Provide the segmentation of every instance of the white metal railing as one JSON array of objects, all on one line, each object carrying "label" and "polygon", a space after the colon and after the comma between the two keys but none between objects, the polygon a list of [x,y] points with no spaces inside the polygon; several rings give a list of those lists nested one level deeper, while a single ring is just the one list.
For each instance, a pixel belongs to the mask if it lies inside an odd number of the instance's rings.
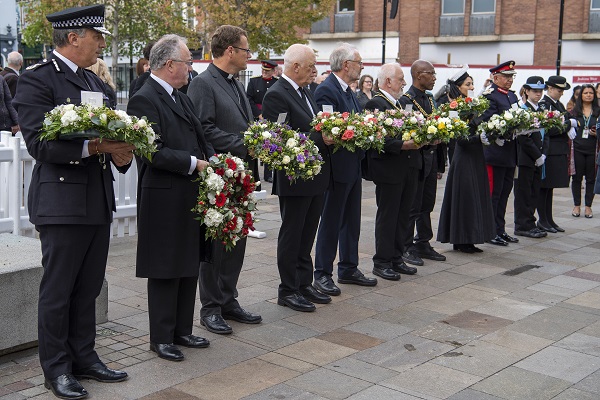
[{"label": "white metal railing", "polygon": [[[12,137],[11,132],[1,131],[0,136],[0,233],[6,232],[24,236],[35,236],[34,226],[29,221],[27,202],[28,192],[35,160],[30,156],[21,137]],[[137,184],[137,170],[134,158],[131,166],[126,174],[121,174],[113,167],[115,197],[117,210],[114,216],[112,230],[114,236],[122,237],[126,234],[132,236],[136,234],[137,220],[136,206]]]}]

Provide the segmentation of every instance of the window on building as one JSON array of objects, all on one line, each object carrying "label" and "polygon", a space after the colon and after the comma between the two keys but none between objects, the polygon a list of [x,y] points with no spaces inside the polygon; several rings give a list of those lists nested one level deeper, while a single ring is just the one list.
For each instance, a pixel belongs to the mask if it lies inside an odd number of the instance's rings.
[{"label": "window on building", "polygon": [[354,12],[355,10],[355,1],[353,0],[338,0],[337,3],[337,12]]},{"label": "window on building", "polygon": [[473,14],[482,13],[495,13],[495,0],[473,0],[472,12]]},{"label": "window on building", "polygon": [[600,10],[600,0],[591,0],[591,10]]},{"label": "window on building", "polygon": [[464,0],[442,0],[442,14],[445,15],[449,15],[464,14]]}]

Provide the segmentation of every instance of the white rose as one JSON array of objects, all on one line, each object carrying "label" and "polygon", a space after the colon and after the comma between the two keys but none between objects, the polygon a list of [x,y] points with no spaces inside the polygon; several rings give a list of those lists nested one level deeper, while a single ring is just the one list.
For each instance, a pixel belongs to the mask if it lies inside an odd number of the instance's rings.
[{"label": "white rose", "polygon": [[334,136],[335,135],[339,134],[340,130],[340,128],[339,127],[335,127],[333,128],[332,128],[331,132]]},{"label": "white rose", "polygon": [[296,147],[298,143],[297,142],[295,139],[291,138],[287,140],[286,145],[288,148],[292,148]]},{"label": "white rose", "polygon": [[417,118],[413,116],[409,119],[409,121],[410,123],[415,124],[418,122]]},{"label": "white rose", "polygon": [[503,116],[504,116],[505,121],[506,120],[511,120],[513,119],[513,115],[510,112],[506,111]]},{"label": "white rose", "polygon": [[266,131],[263,131],[262,133],[262,137],[266,139],[271,137],[271,136],[270,132]]},{"label": "white rose", "polygon": [[218,175],[214,173],[210,174],[209,174],[206,180],[207,187],[211,190],[219,191],[223,188],[224,184],[224,182],[222,178]]},{"label": "white rose", "polygon": [[62,126],[66,126],[79,120],[80,119],[76,112],[73,110],[69,110],[65,112],[65,113],[61,118],[61,122]]},{"label": "white rose", "polygon": [[355,127],[351,125],[348,125],[347,130],[354,131],[355,129]]},{"label": "white rose", "polygon": [[225,176],[229,178],[233,177],[234,171],[230,169],[227,169],[225,172]]},{"label": "white rose", "polygon": [[387,125],[390,126],[393,122],[392,118],[386,118],[384,122],[386,126]]},{"label": "white rose", "polygon": [[289,164],[291,160],[289,156],[285,155],[282,160],[282,163],[285,164]]},{"label": "white rose", "polygon": [[[141,128],[145,128],[147,125],[147,124],[146,120],[142,119],[139,119],[137,123],[138,123],[138,124]],[[102,119],[102,115],[103,116],[106,118],[105,114],[102,114],[100,118]]]}]

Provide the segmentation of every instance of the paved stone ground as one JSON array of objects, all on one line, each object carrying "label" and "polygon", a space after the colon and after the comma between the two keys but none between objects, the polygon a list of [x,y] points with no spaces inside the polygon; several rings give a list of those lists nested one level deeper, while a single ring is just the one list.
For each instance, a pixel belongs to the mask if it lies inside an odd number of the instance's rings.
[{"label": "paved stone ground", "polygon": [[[568,231],[563,234],[550,234],[546,239],[521,239],[521,243],[504,248],[483,244],[484,253],[471,255],[453,252],[450,245],[433,244],[448,257],[446,262],[427,262],[414,277],[403,276],[401,282],[380,281],[374,289],[340,284],[343,293],[328,305],[318,305],[316,313],[300,313],[277,305],[276,241],[279,223],[278,201],[273,195],[261,203],[259,228],[267,233],[267,239],[250,239],[239,287],[239,300],[243,306],[264,316],[261,325],[245,325],[232,322],[235,334],[224,337],[207,332],[195,321],[194,333],[211,339],[209,349],[183,349],[187,359],[179,364],[161,360],[148,350],[146,281],[134,277],[136,238],[115,239],[112,243],[107,272],[109,284],[109,322],[98,327],[98,352],[109,366],[126,370],[132,376],[126,383],[110,384],[82,381],[93,399],[306,399],[392,399],[397,400],[420,399],[482,400],[501,399],[599,399],[600,395],[600,218],[571,218],[572,201],[569,189],[560,189],[555,194],[556,221]],[[0,358],[0,399],[53,399],[45,389],[35,349]],[[366,181],[363,188],[362,233],[360,244],[360,267],[370,274],[374,247],[373,227],[375,212],[374,186]],[[441,181],[434,217],[436,226],[445,183]],[[506,221],[513,220],[512,205]]]}]

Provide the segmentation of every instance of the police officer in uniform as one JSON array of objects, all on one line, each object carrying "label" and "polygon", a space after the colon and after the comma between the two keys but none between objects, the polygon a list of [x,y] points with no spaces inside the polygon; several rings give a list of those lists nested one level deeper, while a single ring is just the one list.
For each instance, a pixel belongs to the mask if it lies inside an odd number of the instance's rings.
[{"label": "police officer in uniform", "polygon": [[[496,144],[484,147],[484,153],[492,194],[492,205],[496,226],[496,237],[489,242],[493,245],[506,246],[510,243],[518,243],[518,239],[508,235],[505,230],[505,215],[508,199],[512,190],[517,159],[516,140],[504,142],[501,140]],[[518,108],[518,98],[510,89],[514,80],[514,75],[518,72],[514,70],[515,61],[508,61],[490,69],[493,80],[492,84],[482,93],[490,102],[490,107],[476,120],[477,124],[488,120],[495,114],[500,114],[507,110]]]},{"label": "police officer in uniform", "polygon": [[[275,62],[270,60],[262,60],[261,63],[262,74],[259,76],[250,78],[247,88],[247,95],[252,111],[254,119],[262,119],[262,105],[263,99],[268,89],[277,81],[277,77],[275,77],[275,68],[279,65]],[[268,182],[272,182],[272,171],[265,166],[264,169],[264,174],[263,178]]]},{"label": "police officer in uniform", "polygon": [[104,4],[67,9],[47,16],[54,29],[54,51],[47,62],[29,67],[20,78],[14,105],[18,111],[21,129],[29,152],[36,161],[31,180],[28,203],[29,215],[40,236],[44,272],[40,285],[38,311],[38,333],[40,362],[45,378],[45,386],[59,398],[78,399],[87,397],[88,393],[77,379],[92,379],[102,382],[117,382],[127,379],[127,373],[108,368],[100,360],[95,350],[95,299],[99,295],[104,279],[109,244],[112,213],[116,211],[110,161],[123,173],[129,168],[134,147],[126,143],[109,140],[39,140],[39,132],[44,120],[44,114],[60,104],[80,104],[83,91],[102,93],[106,104],[103,81],[85,68],[95,63],[98,55],[106,45],[103,34],[109,33],[104,27]]}]

